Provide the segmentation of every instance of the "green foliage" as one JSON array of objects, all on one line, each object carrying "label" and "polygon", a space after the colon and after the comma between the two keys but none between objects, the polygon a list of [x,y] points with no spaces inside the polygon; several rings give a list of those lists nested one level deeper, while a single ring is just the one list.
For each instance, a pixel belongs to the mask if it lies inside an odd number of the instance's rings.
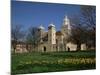
[{"label": "green foliage", "polygon": [[95,51],[81,51],[79,52],[62,52],[46,53],[30,53],[16,54],[12,54],[12,63],[11,61],[12,65],[11,68],[12,74],[17,74],[32,73],[37,73],[48,72],[63,71],[81,70],[91,69],[95,69],[96,67]]}]

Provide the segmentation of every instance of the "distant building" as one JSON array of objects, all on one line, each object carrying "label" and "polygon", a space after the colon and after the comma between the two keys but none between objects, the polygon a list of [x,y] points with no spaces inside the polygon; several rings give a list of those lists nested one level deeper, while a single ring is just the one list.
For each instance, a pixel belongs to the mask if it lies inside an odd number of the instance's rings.
[{"label": "distant building", "polygon": [[[31,52],[33,48],[33,45],[29,43],[21,42],[23,41],[18,41],[15,48],[15,53],[22,53]],[[14,52],[14,48],[12,46],[12,52]]]}]

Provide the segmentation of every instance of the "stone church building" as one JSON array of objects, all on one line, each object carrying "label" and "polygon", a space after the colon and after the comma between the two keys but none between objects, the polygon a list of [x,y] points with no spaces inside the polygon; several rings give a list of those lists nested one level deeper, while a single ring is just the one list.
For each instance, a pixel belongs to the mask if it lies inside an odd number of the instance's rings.
[{"label": "stone church building", "polygon": [[[34,48],[35,49],[31,48],[31,49],[36,52],[53,52],[64,51],[68,51],[68,50],[72,51],[76,51],[77,47],[77,45],[73,43],[67,41],[67,38],[69,38],[71,34],[71,27],[69,18],[66,16],[65,16],[63,20],[63,22],[61,26],[61,30],[60,31],[56,31],[56,28],[54,24],[52,22],[48,27],[48,31],[45,31],[45,29],[42,25],[38,27],[38,33],[40,37],[39,36],[40,40],[39,45]],[[19,43],[18,45],[17,43],[16,49],[16,53],[19,53],[28,52],[27,47],[26,49],[26,44],[24,43]],[[81,46],[81,50],[85,50],[86,48],[85,44],[82,44]]]},{"label": "stone church building", "polygon": [[[37,45],[37,51],[40,52],[51,52],[62,51],[66,51],[70,50],[70,51],[74,50],[74,52],[77,48],[77,45],[70,42],[67,42],[67,38],[70,37],[71,33],[71,28],[70,21],[67,16],[65,16],[63,22],[61,26],[61,31],[56,31],[56,28],[54,24],[52,22],[48,27],[48,32],[46,32],[44,27],[42,25],[37,29],[39,29],[40,39],[41,39],[39,45],[38,47]],[[85,44],[82,44],[81,46],[81,50],[85,50],[86,48]],[[44,39],[47,38],[47,40]]]}]

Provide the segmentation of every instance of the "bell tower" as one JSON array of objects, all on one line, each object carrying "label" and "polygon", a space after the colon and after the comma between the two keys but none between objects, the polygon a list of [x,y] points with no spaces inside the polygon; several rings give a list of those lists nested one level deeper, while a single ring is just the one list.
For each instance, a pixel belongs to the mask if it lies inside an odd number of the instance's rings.
[{"label": "bell tower", "polygon": [[44,30],[45,29],[41,24],[38,29],[39,29],[39,33],[40,39],[40,43],[44,42],[43,41],[42,38],[43,40]]},{"label": "bell tower", "polygon": [[56,38],[55,40],[56,35],[55,34],[56,32],[55,25],[51,23],[48,28],[48,43],[51,44],[56,44]]},{"label": "bell tower", "polygon": [[48,28],[48,47],[50,52],[54,51],[55,50],[56,38],[56,32],[55,25],[52,23],[51,23]]},{"label": "bell tower", "polygon": [[71,30],[70,21],[68,17],[66,16],[64,16],[63,22],[62,26],[61,31],[64,37],[63,40],[63,50],[66,51],[67,49],[66,43],[67,45],[68,41],[68,40],[71,34]]},{"label": "bell tower", "polygon": [[71,34],[71,30],[70,21],[68,17],[66,16],[64,16],[64,18],[62,26],[61,31],[65,37],[70,35]]}]

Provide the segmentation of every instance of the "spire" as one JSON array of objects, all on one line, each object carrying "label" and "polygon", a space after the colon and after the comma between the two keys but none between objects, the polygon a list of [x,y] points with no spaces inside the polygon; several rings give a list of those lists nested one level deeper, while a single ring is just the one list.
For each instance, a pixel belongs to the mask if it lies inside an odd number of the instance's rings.
[{"label": "spire", "polygon": [[70,24],[69,19],[67,15],[64,16],[63,25],[66,26],[64,25],[69,25]]},{"label": "spire", "polygon": [[68,16],[66,14],[64,17],[64,21],[67,21],[68,20]]}]

